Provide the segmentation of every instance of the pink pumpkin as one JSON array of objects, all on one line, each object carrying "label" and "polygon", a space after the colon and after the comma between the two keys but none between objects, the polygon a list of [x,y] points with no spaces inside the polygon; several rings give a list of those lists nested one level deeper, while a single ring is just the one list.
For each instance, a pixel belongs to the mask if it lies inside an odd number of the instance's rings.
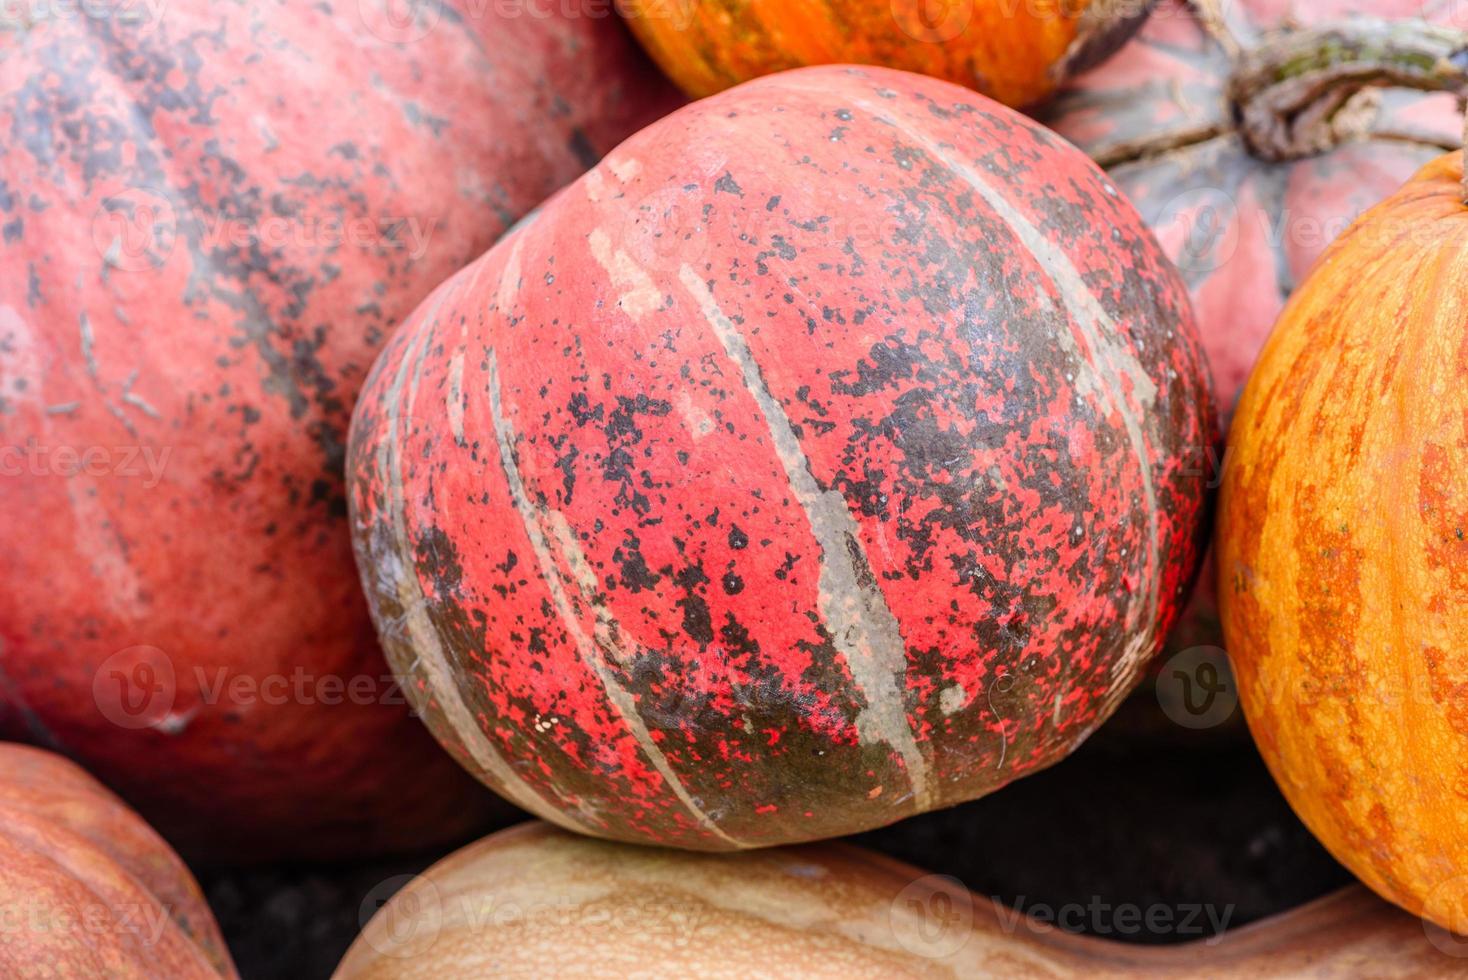
[{"label": "pink pumpkin", "polygon": [[[1362,212],[1396,190],[1425,163],[1461,142],[1462,120],[1452,96],[1397,89],[1363,89],[1353,74],[1335,87],[1362,93],[1311,131],[1320,142],[1304,140],[1281,160],[1261,153],[1238,122],[1240,104],[1232,95],[1242,67],[1271,47],[1282,49],[1281,39],[1270,34],[1288,25],[1309,28],[1361,18],[1417,18],[1468,29],[1468,7],[1450,0],[1423,3],[1398,0],[1240,0],[1189,5],[1166,0],[1135,39],[1104,65],[1076,79],[1044,114],[1043,120],[1099,161],[1124,188],[1186,278],[1222,405],[1231,411],[1256,356],[1290,292],[1328,244]],[[1394,40],[1388,32],[1363,28],[1359,36]]]}]

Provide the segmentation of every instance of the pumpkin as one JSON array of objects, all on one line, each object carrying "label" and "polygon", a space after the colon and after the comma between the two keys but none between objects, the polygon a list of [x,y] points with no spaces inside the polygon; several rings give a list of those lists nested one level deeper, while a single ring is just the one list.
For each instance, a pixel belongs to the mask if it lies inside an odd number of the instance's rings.
[{"label": "pumpkin", "polygon": [[[1224,414],[1225,429],[1254,360],[1291,291],[1337,234],[1437,155],[1460,144],[1461,126],[1453,95],[1426,93],[1458,90],[1464,83],[1463,64],[1451,57],[1466,45],[1455,29],[1468,28],[1468,14],[1460,4],[1414,0],[1237,0],[1229,3],[1164,1],[1134,39],[1109,61],[1072,81],[1040,118],[1102,163],[1134,203],[1186,280]],[[1223,645],[1211,560],[1159,666],[1174,654]],[[1193,463],[1216,486],[1229,458],[1227,448],[1218,453],[1200,452]],[[1291,73],[1300,64],[1314,67],[1302,75]]]},{"label": "pumpkin", "polygon": [[216,925],[199,888],[180,859],[143,820],[75,764],[41,749],[0,743],[0,964],[3,976],[106,977],[124,980],[165,976],[182,980],[233,978],[235,972]]},{"label": "pumpkin", "polygon": [[1358,976],[1385,978],[1439,978],[1460,967],[1449,936],[1434,943],[1418,922],[1358,886],[1280,916],[1210,939],[1172,947],[1144,947],[1061,932],[1057,925],[972,894],[953,878],[932,874],[845,844],[808,845],[743,855],[699,855],[586,840],[536,823],[501,832],[451,855],[408,884],[369,921],[335,973],[336,980],[411,980],[450,976],[566,975],[709,976],[1077,978],[1199,977],[1232,978]]},{"label": "pumpkin", "polygon": [[345,855],[453,840],[482,819],[493,800],[438,751],[410,714],[379,652],[352,563],[341,469],[350,410],[373,357],[393,327],[446,275],[484,250],[512,222],[675,99],[613,20],[476,16],[454,4],[414,7],[422,23],[377,0],[310,3],[177,0],[159,20],[62,16],[8,30],[0,58],[0,354],[0,678],[0,729],[80,758],[190,853],[226,859]]},{"label": "pumpkin", "polygon": [[698,99],[766,74],[804,66],[844,63],[871,64],[918,72],[971,87],[1010,105],[1023,106],[1043,101],[1068,76],[1104,59],[1127,39],[1147,15],[1153,0],[1042,0],[1020,4],[996,0],[733,0],[705,4],[688,0],[619,0],[619,8],[650,54],[685,92]]},{"label": "pumpkin", "polygon": [[354,416],[347,466],[357,559],[385,648],[431,728],[483,780],[530,812],[592,835],[694,848],[733,849],[842,835],[976,797],[1061,758],[1107,717],[1152,654],[1186,593],[1201,549],[1203,481],[1187,473],[1187,448],[1212,440],[1211,391],[1181,284],[1123,196],[1075,149],[1012,111],[952,84],[887,69],[820,67],[766,77],[692,106],[642,131],[425,301],[377,361]]},{"label": "pumpkin", "polygon": [[1296,812],[1334,855],[1379,893],[1449,929],[1468,928],[1468,640],[1468,560],[1463,379],[1468,363],[1461,262],[1468,240],[1460,153],[1433,162],[1339,237],[1295,293],[1258,361],[1233,425],[1233,461],[1225,476],[1217,536],[1223,622],[1248,722],[1267,763]]}]

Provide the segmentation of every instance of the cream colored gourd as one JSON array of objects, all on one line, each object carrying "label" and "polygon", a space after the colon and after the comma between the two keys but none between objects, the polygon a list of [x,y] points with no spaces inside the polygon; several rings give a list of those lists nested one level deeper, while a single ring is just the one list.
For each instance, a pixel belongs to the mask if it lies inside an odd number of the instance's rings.
[{"label": "cream colored gourd", "polygon": [[1432,942],[1422,923],[1357,887],[1211,942],[1148,948],[1066,934],[970,893],[953,881],[847,845],[823,844],[737,855],[707,855],[620,845],[573,836],[541,824],[527,824],[482,840],[441,861],[387,903],[368,925],[337,970],[336,980],[440,980],[445,977],[810,977],[846,980],[942,977],[1066,978],[1127,977],[1441,977],[1468,966]]}]

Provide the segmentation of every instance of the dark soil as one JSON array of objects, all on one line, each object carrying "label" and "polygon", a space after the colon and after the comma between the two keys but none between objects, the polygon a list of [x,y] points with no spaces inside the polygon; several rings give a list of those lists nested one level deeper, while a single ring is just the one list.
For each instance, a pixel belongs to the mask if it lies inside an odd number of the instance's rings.
[{"label": "dark soil", "polygon": [[[1175,943],[1214,934],[1213,921],[1235,928],[1328,893],[1351,880],[1293,816],[1248,739],[1238,727],[1195,732],[1164,726],[1131,726],[1121,717],[1064,762],[974,803],[916,818],[855,838],[856,842],[964,882],[973,891],[1031,911],[1077,909],[1068,927],[1135,942]],[[244,978],[327,978],[366,918],[412,875],[444,855],[439,853],[355,867],[275,868],[206,874],[204,884]],[[1152,922],[1171,920],[1166,928],[1149,929],[1144,917],[1115,915],[1119,905],[1168,910]]]}]

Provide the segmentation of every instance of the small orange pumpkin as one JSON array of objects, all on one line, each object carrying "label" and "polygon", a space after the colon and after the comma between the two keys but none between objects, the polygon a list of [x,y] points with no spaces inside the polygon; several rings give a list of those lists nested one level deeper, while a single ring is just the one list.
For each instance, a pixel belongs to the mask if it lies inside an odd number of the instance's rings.
[{"label": "small orange pumpkin", "polygon": [[0,742],[0,976],[105,977],[127,980],[166,977],[182,980],[217,980],[236,976],[219,930],[193,877],[167,844],[119,799],[74,764],[47,751]]},{"label": "small orange pumpkin", "polygon": [[1226,466],[1218,534],[1222,619],[1249,726],[1293,809],[1340,861],[1387,898],[1452,930],[1468,927],[1468,208],[1463,201],[1461,152],[1428,164],[1397,193],[1360,218],[1325,254],[1286,307],[1257,364],[1232,425],[1232,458]]},{"label": "small orange pumpkin", "polygon": [[1042,101],[1070,76],[1101,61],[1124,43],[1150,12],[1151,0],[810,0],[618,0],[634,32],[667,74],[689,95],[699,99],[763,75],[803,66],[844,63],[879,65],[921,73],[971,87],[1011,106],[1021,107]]}]

